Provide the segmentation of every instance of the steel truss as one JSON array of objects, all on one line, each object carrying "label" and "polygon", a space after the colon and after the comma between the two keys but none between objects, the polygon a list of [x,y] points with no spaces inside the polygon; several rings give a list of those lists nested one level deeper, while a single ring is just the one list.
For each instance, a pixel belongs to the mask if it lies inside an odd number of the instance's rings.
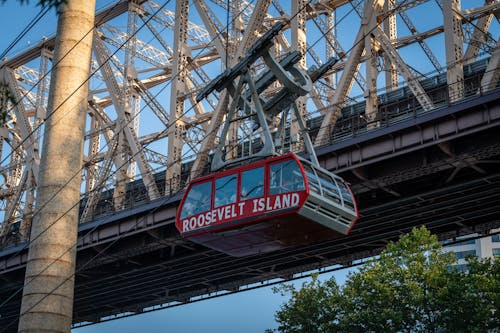
[{"label": "steel truss", "polygon": [[[297,51],[301,56],[297,66],[306,69],[331,62],[329,69],[316,78],[310,93],[298,101],[299,114],[309,120],[320,115],[315,145],[328,143],[335,123],[347,114],[342,110],[361,101],[365,104],[364,111],[347,115],[365,118],[371,131],[379,126],[380,94],[406,86],[405,91],[414,96],[417,107],[427,112],[438,106],[421,79],[433,76],[424,74],[434,71],[446,72],[449,89],[447,103],[454,103],[469,97],[463,66],[473,66],[478,60],[490,58],[477,90],[483,92],[494,89],[499,79],[499,23],[495,15],[500,9],[499,0],[486,0],[482,7],[466,8],[457,0],[428,1],[365,0],[326,0],[281,2],[268,0],[188,0],[159,2],[140,0],[118,2],[96,14],[99,25],[94,32],[93,63],[91,67],[84,170],[75,170],[83,179],[81,214],[82,222],[93,220],[97,203],[107,202],[113,211],[123,209],[136,195],[149,202],[181,190],[186,177],[194,177],[205,171],[211,153],[217,144],[231,98],[225,91],[213,92],[199,103],[195,95],[223,71],[237,64],[258,38],[279,21],[286,25],[274,39],[273,56],[280,60]],[[46,108],[53,50],[55,37],[41,40],[39,44],[0,63],[0,88],[15,98],[1,106],[8,111],[5,127],[0,129],[0,232],[5,246],[28,238],[35,200],[42,135],[47,114]],[[243,118],[237,126],[229,129],[227,145],[251,150],[253,130]],[[290,128],[289,145],[292,150],[304,149],[297,134],[300,130],[291,116],[287,124]],[[270,98],[281,89],[276,83],[261,93]],[[257,76],[265,69],[258,60],[248,70]],[[432,13],[434,26],[422,23],[424,13]],[[133,192],[138,179],[146,186],[146,193]]]}]

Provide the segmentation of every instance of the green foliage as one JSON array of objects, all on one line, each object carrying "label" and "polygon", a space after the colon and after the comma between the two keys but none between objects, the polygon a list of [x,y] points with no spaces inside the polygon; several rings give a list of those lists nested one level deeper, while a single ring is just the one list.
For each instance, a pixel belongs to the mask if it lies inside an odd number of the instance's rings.
[{"label": "green foliage", "polygon": [[339,288],[334,279],[329,280],[323,283],[318,280],[317,276],[313,276],[312,281],[308,283],[304,283],[301,289],[297,290],[293,285],[284,285],[274,290],[275,292],[279,292],[283,295],[290,294],[294,302],[284,304],[281,309],[276,315],[277,321],[282,324],[279,328],[279,332],[314,333],[326,333],[336,331],[338,324],[338,320],[342,315],[342,306],[340,306],[342,299]]},{"label": "green foliage", "polygon": [[[445,328],[444,332],[500,332],[500,318],[498,314],[500,307],[500,259],[478,261],[476,258],[469,258],[467,263],[469,267],[468,272],[451,272],[446,288],[448,292],[441,300],[442,304],[441,308],[443,312],[440,318]],[[445,306],[452,303],[453,307]]]},{"label": "green foliage", "polygon": [[304,283],[299,291],[287,284],[276,290],[291,295],[290,299],[274,316],[279,324],[277,332],[287,333],[318,332],[451,332],[485,332],[489,330],[498,332],[500,328],[498,313],[500,302],[500,262],[487,260],[481,262],[469,258],[470,271],[462,273],[450,268],[456,260],[454,254],[444,252],[436,237],[423,227],[414,229],[409,234],[402,236],[398,242],[389,244],[379,257],[363,265],[360,270],[349,275],[344,286],[340,288],[333,279],[322,283],[315,276],[310,283]]},{"label": "green foliage", "polygon": [[351,275],[344,288],[344,295],[351,300],[351,307],[347,313],[350,331],[361,332],[400,332],[426,332],[431,331],[436,319],[436,310],[432,300],[446,283],[445,274],[455,259],[452,253],[442,253],[438,240],[426,228],[416,229],[404,236],[396,243],[390,243],[377,260],[373,260],[361,268],[359,273]]}]

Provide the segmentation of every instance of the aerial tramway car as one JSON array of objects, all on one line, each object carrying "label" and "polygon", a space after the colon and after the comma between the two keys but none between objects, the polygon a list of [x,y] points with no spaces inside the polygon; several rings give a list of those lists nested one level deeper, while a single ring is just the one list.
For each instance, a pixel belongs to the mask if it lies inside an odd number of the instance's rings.
[{"label": "aerial tramway car", "polygon": [[351,190],[343,179],[299,157],[292,152],[283,156],[273,157],[247,165],[205,176],[190,183],[184,195],[177,213],[176,226],[182,236],[195,242],[234,256],[242,256],[268,252],[295,246],[307,244],[348,234],[354,225],[358,217],[357,207]]},{"label": "aerial tramway car", "polygon": [[[317,78],[335,64],[335,59],[326,63],[310,76],[294,65],[300,58],[300,52],[293,53],[277,62],[270,51],[274,38],[285,25],[280,21],[260,38],[237,65],[223,73],[206,87],[197,97],[198,102],[214,90],[227,89],[233,96],[211,164],[212,174],[193,180],[187,187],[176,216],[176,226],[182,236],[192,241],[234,256],[242,256],[268,252],[295,246],[308,244],[345,235],[352,229],[358,217],[357,209],[353,194],[344,180],[320,167],[303,118],[295,102],[296,98],[311,92],[312,78]],[[230,160],[224,160],[227,136],[232,121],[238,110],[240,121],[249,118],[257,124],[262,136],[262,149],[249,155]],[[290,109],[294,112],[310,162],[292,153],[279,156],[276,150],[277,145],[283,150],[283,134]],[[248,69],[260,56],[270,70],[254,78]],[[270,99],[258,95],[277,80],[283,88]],[[279,120],[278,130],[272,135],[267,124],[273,120]],[[248,85],[248,91],[243,91],[243,85]]]}]

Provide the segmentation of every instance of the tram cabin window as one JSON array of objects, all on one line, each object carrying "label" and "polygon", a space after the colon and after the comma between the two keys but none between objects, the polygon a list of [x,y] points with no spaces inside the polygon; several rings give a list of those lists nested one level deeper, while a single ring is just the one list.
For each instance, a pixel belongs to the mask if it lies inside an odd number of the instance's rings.
[{"label": "tram cabin window", "polygon": [[296,191],[305,190],[304,182],[302,174],[300,169],[298,165],[295,160],[291,160],[274,164],[270,166],[271,183],[270,192],[271,195]]},{"label": "tram cabin window", "polygon": [[332,177],[318,170],[316,170],[318,176],[322,186],[324,194],[327,198],[339,204],[341,203],[340,194],[335,181]]},{"label": "tram cabin window", "polygon": [[260,167],[255,169],[242,172],[241,177],[241,200],[245,200],[260,197],[264,195],[264,168]]},{"label": "tram cabin window", "polygon": [[347,206],[352,209],[354,209],[354,203],[350,191],[341,179],[337,179],[337,182],[339,186],[344,202],[345,206]]},{"label": "tram cabin window", "polygon": [[198,214],[209,210],[210,208],[212,192],[212,182],[207,182],[195,185],[191,188],[187,196],[182,208],[181,217],[182,218]]},{"label": "tram cabin window", "polygon": [[228,176],[216,179],[215,202],[214,207],[218,207],[230,204],[236,202],[237,186],[237,174],[233,174]]},{"label": "tram cabin window", "polygon": [[309,183],[309,189],[317,193],[320,193],[319,181],[314,171],[311,166],[303,162],[303,166]]}]

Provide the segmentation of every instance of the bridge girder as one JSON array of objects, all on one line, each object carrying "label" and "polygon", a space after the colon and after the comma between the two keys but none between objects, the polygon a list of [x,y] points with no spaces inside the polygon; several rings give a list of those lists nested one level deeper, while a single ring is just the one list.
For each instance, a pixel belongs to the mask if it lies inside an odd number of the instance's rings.
[{"label": "bridge girder", "polygon": [[[286,27],[275,39],[275,54],[278,58],[296,50],[305,55],[300,63],[319,66],[333,56],[340,59],[323,77],[316,81],[311,93],[299,105],[306,119],[324,117],[315,140],[317,144],[328,141],[338,118],[347,116],[346,107],[354,109],[358,102],[365,103],[367,114],[359,113],[376,131],[381,91],[397,91],[407,85],[422,109],[431,110],[436,106],[419,81],[435,74],[423,74],[435,70],[438,63],[451,63],[451,56],[438,51],[438,44],[462,39],[468,48],[455,54],[447,83],[457,85],[463,65],[492,56],[479,89],[493,89],[498,79],[498,55],[499,23],[491,18],[499,13],[500,7],[498,0],[487,0],[480,8],[462,8],[451,0],[435,3],[421,0],[411,1],[315,1],[311,3],[297,0],[290,4],[267,0],[255,2],[240,1],[227,12],[227,2],[218,0],[186,0],[183,6],[162,5],[152,1],[118,1],[95,15],[99,33],[95,35],[97,45],[103,45],[102,52],[94,51],[87,123],[86,148],[84,159],[82,197],[85,202],[94,204],[113,192],[113,210],[120,210],[130,198],[126,193],[134,180],[142,179],[148,188],[148,200],[153,200],[182,188],[187,173],[193,177],[201,173],[215,144],[229,100],[225,91],[216,92],[200,103],[195,100],[196,93],[226,67],[226,59],[233,63],[246,52],[260,35],[277,21],[286,21]],[[7,234],[12,225],[30,216],[36,192],[38,148],[41,140],[39,133],[44,123],[50,73],[52,66],[51,54],[55,38],[42,38],[36,46],[18,54],[11,55],[0,64],[0,71],[8,73],[5,83],[20,102],[15,106],[11,104],[6,127],[2,134],[0,193],[0,225]],[[233,131],[232,145],[238,145],[252,132],[243,128]],[[436,17],[434,26],[423,25],[419,10],[433,13]],[[398,14],[402,17],[410,29],[395,25]],[[444,14],[439,6],[451,6],[453,15]],[[187,170],[181,165],[194,160],[193,169]],[[424,49],[424,57],[410,57],[410,52],[421,53]],[[250,70],[258,72],[263,68],[258,64]],[[271,97],[274,90],[270,89],[263,94]],[[460,37],[460,31],[472,31]],[[139,165],[138,172],[134,171],[135,162]],[[94,211],[90,206],[85,214]]]}]

